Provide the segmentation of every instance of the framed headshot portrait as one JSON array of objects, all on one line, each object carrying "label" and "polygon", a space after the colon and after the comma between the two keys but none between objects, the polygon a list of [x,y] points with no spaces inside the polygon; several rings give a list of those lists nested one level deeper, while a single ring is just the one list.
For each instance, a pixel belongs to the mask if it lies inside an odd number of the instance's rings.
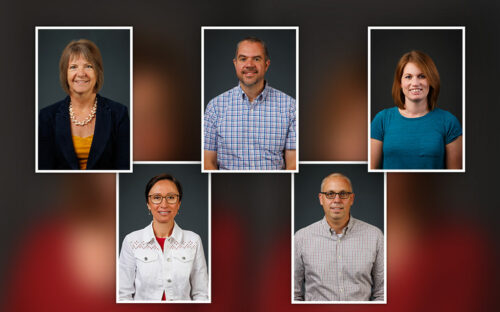
[{"label": "framed headshot portrait", "polygon": [[133,27],[35,27],[35,83],[36,149],[35,162],[36,172],[131,172],[132,168],[132,47]]},{"label": "framed headshot portrait", "polygon": [[117,268],[116,303],[123,303],[209,303],[211,299],[210,283],[211,279],[210,261],[211,257],[210,226],[210,175],[201,173],[199,169],[200,162],[187,162],[183,163],[135,163],[133,173],[117,175]]},{"label": "framed headshot portrait", "polygon": [[292,303],[323,303],[387,303],[386,268],[386,204],[385,200],[386,178],[384,173],[367,173],[366,163],[335,163],[331,164],[308,162],[301,164],[301,172],[293,175],[292,208]]},{"label": "framed headshot portrait", "polygon": [[369,140],[368,145],[369,171],[424,172],[465,172],[465,27],[368,27],[368,40]]},{"label": "framed headshot portrait", "polygon": [[202,172],[298,172],[298,27],[202,27]]}]

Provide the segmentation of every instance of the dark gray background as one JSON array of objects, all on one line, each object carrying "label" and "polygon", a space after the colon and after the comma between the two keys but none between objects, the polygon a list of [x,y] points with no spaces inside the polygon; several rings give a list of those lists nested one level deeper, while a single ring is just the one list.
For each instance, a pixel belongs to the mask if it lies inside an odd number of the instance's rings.
[{"label": "dark gray background", "polygon": [[244,38],[250,36],[256,36],[266,43],[270,57],[271,62],[265,77],[270,86],[283,92],[291,96],[296,99],[296,29],[269,29],[265,30],[257,29],[237,29],[233,30],[229,29],[204,29],[204,101],[205,107],[211,99],[236,86],[239,82],[235,72],[233,61],[235,55],[237,43]]},{"label": "dark gray background", "polygon": [[183,189],[183,196],[179,212],[175,219],[176,223],[184,230],[193,231],[201,237],[205,255],[208,263],[208,216],[209,212],[208,183],[208,174],[202,174],[200,171],[200,164],[170,164],[166,165],[148,164],[134,164],[133,173],[123,174],[119,174],[119,243],[120,251],[123,240],[128,233],[142,229],[148,225],[152,220],[152,216],[148,214],[145,198],[145,189],[146,185],[151,178],[162,173],[169,173],[179,180]]},{"label": "dark gray background", "polygon": [[324,178],[332,173],[341,173],[348,177],[351,181],[355,195],[354,202],[351,208],[351,213],[353,217],[368,223],[377,227],[384,233],[384,176],[380,173],[367,173],[367,164],[348,164],[334,165],[312,164],[301,164],[299,173],[295,175],[294,188],[295,203],[294,212],[294,232],[313,223],[318,221],[323,218],[324,214],[323,208],[319,201],[318,195],[321,190],[321,183]]},{"label": "dark gray background", "polygon": [[395,106],[391,93],[395,69],[399,60],[403,54],[412,50],[419,50],[429,55],[433,60],[440,75],[441,87],[437,103],[437,107],[448,111],[458,118],[459,122],[463,125],[462,113],[462,30],[457,29],[435,30],[419,30],[413,29],[395,30],[371,29],[371,120],[381,110]]},{"label": "dark gray background", "polygon": [[130,112],[130,30],[125,29],[38,29],[38,110],[64,99],[67,95],[62,88],[59,78],[59,61],[62,53],[67,44],[72,40],[87,39],[94,42],[100,50],[103,60],[104,82],[99,94],[122,104],[128,107]]}]

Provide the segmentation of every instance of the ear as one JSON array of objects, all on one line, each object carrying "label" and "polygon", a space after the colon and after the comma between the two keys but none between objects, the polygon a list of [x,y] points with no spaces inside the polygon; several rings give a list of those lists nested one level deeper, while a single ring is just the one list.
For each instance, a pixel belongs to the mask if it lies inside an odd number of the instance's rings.
[{"label": "ear", "polygon": [[270,65],[270,61],[271,62],[270,59],[266,60],[265,64],[266,64],[265,72],[266,70],[266,73]]},{"label": "ear", "polygon": [[351,206],[354,202],[355,194],[353,194],[355,193],[351,194]]},{"label": "ear", "polygon": [[318,193],[318,198],[321,205],[323,205],[323,198],[321,193]]}]

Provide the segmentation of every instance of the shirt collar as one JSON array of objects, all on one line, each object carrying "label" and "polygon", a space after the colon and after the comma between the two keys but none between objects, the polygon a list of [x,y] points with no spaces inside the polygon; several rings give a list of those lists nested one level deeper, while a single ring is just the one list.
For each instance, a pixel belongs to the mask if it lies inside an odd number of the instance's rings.
[{"label": "shirt collar", "polygon": [[[152,222],[144,229],[143,240],[148,243],[154,243],[156,239],[153,228],[152,224],[154,223]],[[182,241],[182,229],[178,226],[176,222],[174,220],[174,226],[171,236],[166,238],[168,239],[172,239],[179,243]]]},{"label": "shirt collar", "polygon": [[[254,103],[257,102],[261,102],[266,99],[267,96],[270,88],[267,82],[268,81],[264,81],[264,88],[262,92],[255,98]],[[247,97],[247,96],[241,87],[241,85],[239,82],[237,86],[239,93],[239,94],[242,99],[246,99]]]},{"label": "shirt collar", "polygon": [[[343,232],[344,234],[348,234],[351,231],[355,224],[356,220],[351,214],[347,225],[344,227]],[[322,228],[330,234],[332,234],[333,229],[331,228],[326,219],[326,217],[323,217],[323,218],[321,221]]]}]

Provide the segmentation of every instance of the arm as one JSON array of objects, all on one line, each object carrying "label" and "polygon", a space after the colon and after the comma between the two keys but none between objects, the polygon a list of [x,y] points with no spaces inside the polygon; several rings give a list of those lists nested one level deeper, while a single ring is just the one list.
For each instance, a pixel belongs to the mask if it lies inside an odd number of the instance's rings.
[{"label": "arm", "polygon": [[130,121],[127,109],[124,107],[118,122],[117,129],[118,129],[117,134],[116,157],[116,169],[126,170],[130,169]]},{"label": "arm", "polygon": [[294,300],[300,301],[304,301],[304,285],[305,277],[304,266],[302,258],[300,248],[300,244],[298,243],[298,239],[295,235],[294,242],[295,242],[294,263]]},{"label": "arm", "polygon": [[129,244],[126,238],[123,242],[119,260],[119,300],[134,300],[135,288],[135,283],[136,269],[135,258]]},{"label": "arm", "polygon": [[190,277],[191,289],[191,298],[194,300],[208,300],[208,280],[207,269],[202,243],[200,238],[198,236],[198,242],[197,246],[196,253]]},{"label": "arm", "polygon": [[204,169],[207,170],[218,170],[217,163],[217,153],[216,151],[204,150]]},{"label": "arm", "polygon": [[370,155],[370,169],[379,169],[381,168],[381,164],[383,149],[383,142],[379,140],[375,139],[371,138],[373,139],[370,139],[370,150],[371,148]]},{"label": "arm", "polygon": [[296,150],[287,150],[289,149],[285,150],[285,160],[286,170],[295,170],[296,168]]},{"label": "arm", "polygon": [[214,100],[213,100],[208,103],[205,111],[204,120],[204,161],[203,165],[205,170],[218,170],[217,161],[217,150],[218,146],[217,133],[217,115]]},{"label": "arm", "polygon": [[383,233],[380,230],[377,240],[377,252],[374,264],[372,270],[373,287],[372,290],[372,300],[377,301],[384,301],[384,241]]},{"label": "arm", "polygon": [[446,169],[462,169],[462,136],[460,136],[452,142],[450,143],[445,146],[446,160]]},{"label": "arm", "polygon": [[56,169],[55,157],[54,153],[55,149],[54,137],[55,135],[53,129],[54,122],[49,114],[48,114],[46,109],[42,109],[39,114],[38,135],[38,169],[43,170]]}]

